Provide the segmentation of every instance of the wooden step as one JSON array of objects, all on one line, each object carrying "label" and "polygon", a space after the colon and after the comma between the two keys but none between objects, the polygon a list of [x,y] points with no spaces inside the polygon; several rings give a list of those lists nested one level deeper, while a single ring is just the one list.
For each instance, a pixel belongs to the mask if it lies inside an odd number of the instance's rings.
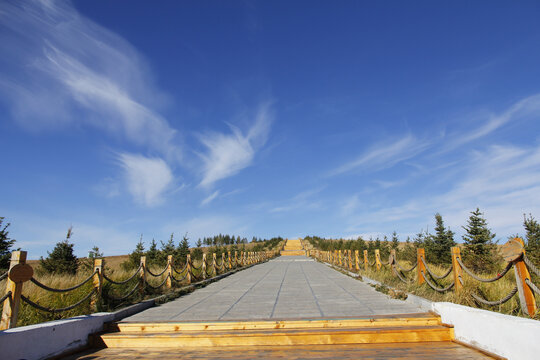
[{"label": "wooden step", "polygon": [[292,345],[345,344],[358,344],[426,342],[452,341],[453,337],[453,328],[439,325],[433,326],[414,326],[338,328],[296,329],[281,329],[212,331],[185,331],[160,333],[136,332],[122,332],[103,334],[97,340],[107,347],[152,347],[156,348],[161,347],[212,346],[250,346],[271,345],[275,346]]},{"label": "wooden step", "polygon": [[281,252],[280,250],[280,255],[285,256],[295,256],[306,255],[306,252],[303,250],[282,250]]},{"label": "wooden step", "polygon": [[404,314],[403,316],[393,317],[355,318],[331,319],[312,319],[290,320],[281,320],[275,321],[271,320],[251,321],[217,321],[213,322],[201,321],[179,322],[165,322],[145,323],[123,322],[111,324],[108,330],[125,333],[141,332],[148,333],[161,333],[185,331],[212,331],[235,330],[281,329],[309,329],[356,328],[375,327],[380,328],[385,327],[408,326],[430,326],[441,325],[440,317],[430,314]]}]

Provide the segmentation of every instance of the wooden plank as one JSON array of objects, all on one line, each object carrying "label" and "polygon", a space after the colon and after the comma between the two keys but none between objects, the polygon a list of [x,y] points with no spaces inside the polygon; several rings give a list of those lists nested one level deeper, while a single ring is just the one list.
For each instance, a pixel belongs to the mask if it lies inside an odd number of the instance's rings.
[{"label": "wooden plank", "polygon": [[441,325],[440,317],[413,317],[412,318],[346,319],[283,321],[252,321],[246,322],[242,321],[222,322],[174,322],[152,323],[119,323],[114,325],[113,329],[123,332],[170,332],[200,330],[208,331],[221,330],[240,330],[263,329],[285,329],[318,328],[377,327],[394,326],[416,326]]},{"label": "wooden plank", "polygon": [[493,359],[487,355],[464,346],[451,342],[445,342],[429,343],[421,342],[419,343],[371,344],[286,346],[212,347],[207,348],[193,347],[183,347],[180,354],[176,348],[110,348],[97,350],[91,350],[68,357],[64,360],[84,359],[89,360],[130,359],[152,359],[156,358],[163,360],[178,359],[180,355],[184,359],[232,359],[239,360],[259,358],[264,359],[289,359],[293,360],[302,359],[369,359],[378,360],[396,358],[402,359],[477,360]]}]

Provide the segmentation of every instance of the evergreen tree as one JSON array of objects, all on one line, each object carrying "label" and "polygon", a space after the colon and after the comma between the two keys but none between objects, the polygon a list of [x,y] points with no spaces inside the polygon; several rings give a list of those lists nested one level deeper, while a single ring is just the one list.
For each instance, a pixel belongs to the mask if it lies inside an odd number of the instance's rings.
[{"label": "evergreen tree", "polygon": [[80,260],[80,264],[84,270],[89,271],[87,270],[93,271],[94,265],[94,259],[98,259],[103,257],[103,253],[99,250],[99,247],[95,246],[88,252],[88,257]]},{"label": "evergreen tree", "polygon": [[491,272],[497,268],[497,257],[495,245],[492,240],[496,236],[487,226],[487,222],[483,217],[483,213],[477,208],[476,210],[471,212],[467,226],[463,227],[466,232],[463,236],[464,246],[463,257],[466,263],[466,266],[477,271]]},{"label": "evergreen tree", "polygon": [[40,257],[40,264],[42,269],[47,273],[62,274],[76,274],[79,264],[76,256],[74,255],[73,250],[74,244],[69,242],[69,240],[73,234],[71,226],[68,230],[65,240],[58,242],[52,252],[48,252],[47,258]]},{"label": "evergreen tree", "polygon": [[449,229],[445,228],[443,218],[438,212],[435,216],[436,223],[435,230],[435,235],[431,235],[426,248],[426,255],[429,261],[436,264],[451,264],[451,248],[457,244],[454,240],[454,233]]},{"label": "evergreen tree", "polygon": [[416,262],[417,252],[416,248],[411,242],[410,237],[407,237],[400,259],[401,258],[404,260],[410,261],[412,263]]},{"label": "evergreen tree", "polygon": [[189,238],[187,237],[187,233],[186,233],[181,240],[177,249],[177,258],[180,263],[185,263],[187,255],[190,254],[189,245]]},{"label": "evergreen tree", "polygon": [[150,246],[147,252],[146,253],[146,259],[147,263],[152,265],[157,264],[160,262],[160,252],[157,248],[157,244],[154,238],[153,238],[151,242]]},{"label": "evergreen tree", "polygon": [[399,247],[399,239],[397,234],[395,230],[392,234],[391,245],[391,249],[396,251],[396,255],[398,253]]},{"label": "evergreen tree", "polygon": [[127,260],[121,264],[121,267],[126,270],[129,270],[134,268],[138,268],[140,264],[140,258],[145,255],[145,251],[143,239],[143,235],[141,234],[138,242],[135,249],[132,253],[130,253]]},{"label": "evergreen tree", "polygon": [[13,239],[9,238],[9,233],[7,230],[11,223],[8,223],[3,226],[4,217],[0,217],[0,270],[5,270],[9,268],[9,264],[11,255],[11,248],[16,241]]},{"label": "evergreen tree", "polygon": [[540,225],[536,219],[530,214],[528,218],[524,215],[524,226],[526,230],[526,252],[527,256],[537,263],[540,262]]},{"label": "evergreen tree", "polygon": [[196,247],[198,248],[202,247],[202,244],[201,239],[198,239],[196,243]]}]

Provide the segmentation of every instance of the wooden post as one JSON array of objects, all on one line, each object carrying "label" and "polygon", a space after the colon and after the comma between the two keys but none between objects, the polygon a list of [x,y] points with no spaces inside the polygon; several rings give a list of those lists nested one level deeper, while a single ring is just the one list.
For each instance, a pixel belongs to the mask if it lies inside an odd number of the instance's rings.
[{"label": "wooden post", "polygon": [[457,247],[451,247],[451,254],[453,271],[454,285],[454,289],[456,293],[462,292],[463,286],[460,281],[462,276],[462,269],[460,265],[457,260],[458,258],[461,260],[460,248],[456,246]]},{"label": "wooden post", "polygon": [[206,253],[203,253],[201,268],[202,276],[203,280],[207,279],[206,278]]},{"label": "wooden post", "polygon": [[231,257],[231,253],[232,252],[228,251],[228,260],[229,268],[232,268]]},{"label": "wooden post", "polygon": [[359,250],[355,250],[355,268],[357,272],[360,270],[359,265]]},{"label": "wooden post", "polygon": [[172,288],[172,284],[173,268],[172,270],[173,264],[173,259],[172,255],[168,255],[167,258],[167,272],[166,270],[167,275],[166,286],[168,289]]},{"label": "wooden post", "polygon": [[368,250],[364,250],[363,252],[364,258],[364,268],[366,272],[368,269],[369,264],[368,257]]},{"label": "wooden post", "polygon": [[101,296],[102,290],[103,276],[104,260],[95,258],[93,261],[94,274],[93,279],[93,286],[95,290],[95,293],[91,300],[91,306],[97,313],[98,309],[97,309]]},{"label": "wooden post", "polygon": [[217,270],[216,257],[216,253],[212,253],[212,260],[213,272],[214,276],[216,276],[218,272]]},{"label": "wooden post", "polygon": [[227,268],[225,260],[225,253],[222,253],[222,257],[221,261],[223,265],[223,267],[226,271],[227,269]]},{"label": "wooden post", "polygon": [[[11,296],[6,299],[3,303],[3,310],[0,323],[0,330],[4,330],[12,328],[16,326],[22,291],[23,283],[31,278],[33,274],[33,269],[28,265],[26,263],[27,251],[13,251],[11,255],[10,267],[6,281],[6,293],[11,292]],[[23,276],[18,276],[23,272]]]},{"label": "wooden post", "polygon": [[417,248],[417,284],[420,285],[424,283],[425,282],[424,277],[422,276],[422,272],[425,276],[426,275],[426,271],[423,261],[422,263],[422,258],[425,259],[425,249],[421,248]]},{"label": "wooden post", "polygon": [[379,271],[380,270],[382,265],[380,259],[380,253],[379,249],[375,249],[376,267],[377,271]]},{"label": "wooden post", "polygon": [[391,266],[396,262],[397,262],[396,254],[396,250],[395,249],[391,249],[390,251],[389,264]]},{"label": "wooden post", "polygon": [[341,268],[342,265],[342,253],[341,248],[338,252],[338,263]]},{"label": "wooden post", "polygon": [[186,259],[186,269],[187,273],[186,275],[187,283],[190,284],[191,284],[191,258],[190,254],[187,254]]},{"label": "wooden post", "polygon": [[523,312],[531,317],[535,316],[537,309],[534,294],[532,290],[526,282],[526,280],[532,282],[531,276],[524,261],[525,252],[524,243],[521,238],[513,238],[503,245],[502,252],[503,256],[506,261],[512,261],[513,264],[520,302],[521,308]]},{"label": "wooden post", "polygon": [[234,259],[235,267],[238,267],[237,252],[236,250],[234,253]]},{"label": "wooden post", "polygon": [[352,271],[352,262],[351,251],[349,248],[348,253],[348,258],[349,266],[349,270]]},{"label": "wooden post", "polygon": [[139,273],[140,283],[140,287],[139,291],[141,295],[143,295],[146,284],[146,256],[141,256],[140,261],[141,268],[140,269]]}]

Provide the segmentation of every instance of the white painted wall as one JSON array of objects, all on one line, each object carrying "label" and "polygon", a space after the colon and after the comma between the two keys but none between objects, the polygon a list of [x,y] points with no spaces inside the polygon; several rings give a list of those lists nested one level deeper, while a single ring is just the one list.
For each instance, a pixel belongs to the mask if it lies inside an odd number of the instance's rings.
[{"label": "white painted wall", "polygon": [[540,359],[540,321],[507,315],[446,302],[434,303],[432,305],[432,310],[441,316],[442,323],[454,325],[456,339],[463,342],[512,360],[532,360]]},{"label": "white painted wall", "polygon": [[70,351],[82,348],[88,344],[88,336],[93,333],[99,332],[103,330],[104,323],[115,321],[143,310],[154,305],[154,300],[149,300],[112,313],[97,313],[89,315],[79,316],[67,319],[26,326],[0,331],[0,358],[3,360],[17,360],[21,359],[30,360],[36,360],[43,359]]}]

